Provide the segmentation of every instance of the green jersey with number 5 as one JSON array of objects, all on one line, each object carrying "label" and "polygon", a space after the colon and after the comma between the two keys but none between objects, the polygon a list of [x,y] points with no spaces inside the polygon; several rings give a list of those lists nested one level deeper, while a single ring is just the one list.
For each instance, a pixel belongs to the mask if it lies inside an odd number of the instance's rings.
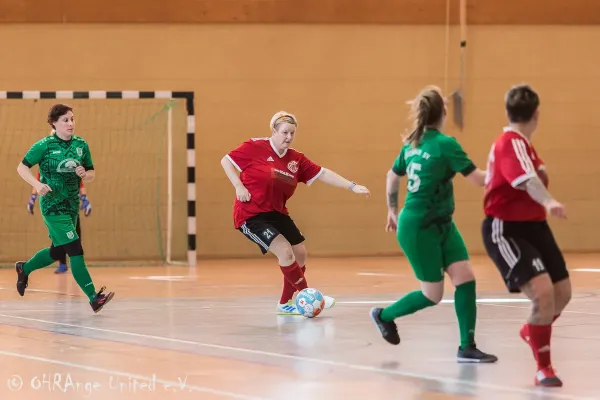
[{"label": "green jersey with number 5", "polygon": [[431,129],[425,131],[420,143],[416,148],[409,144],[404,145],[392,168],[393,172],[398,175],[407,177],[407,192],[401,216],[413,220],[417,220],[425,226],[435,222],[449,222],[452,218],[455,206],[452,180],[456,173],[460,173],[466,176],[475,170],[475,166],[456,139],[445,135],[436,130]]}]

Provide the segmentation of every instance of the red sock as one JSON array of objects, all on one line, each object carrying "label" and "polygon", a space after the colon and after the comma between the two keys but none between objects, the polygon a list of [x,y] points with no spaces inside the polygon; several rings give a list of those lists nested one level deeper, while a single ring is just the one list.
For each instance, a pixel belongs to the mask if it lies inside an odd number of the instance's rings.
[{"label": "red sock", "polygon": [[[280,302],[280,304],[284,304],[288,302],[288,301],[292,299],[293,295],[296,291],[296,289],[284,275],[283,282],[283,288],[281,297]],[[303,275],[307,267],[303,266],[301,268]]]},{"label": "red sock", "polygon": [[530,344],[538,364],[538,369],[542,369],[551,365],[551,360],[550,345],[552,329],[552,325],[534,325],[528,324],[528,329],[530,337]]},{"label": "red sock", "polygon": [[296,290],[300,291],[308,287],[307,283],[302,270],[296,261],[294,263],[288,266],[279,266],[284,276]]}]

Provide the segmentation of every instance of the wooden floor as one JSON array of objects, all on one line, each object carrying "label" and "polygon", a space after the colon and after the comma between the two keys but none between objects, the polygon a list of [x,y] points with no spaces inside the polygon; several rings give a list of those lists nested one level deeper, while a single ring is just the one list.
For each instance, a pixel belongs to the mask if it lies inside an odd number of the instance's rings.
[{"label": "wooden floor", "polygon": [[[275,315],[282,277],[273,259],[200,262],[193,275],[183,267],[121,268],[93,268],[91,272],[97,287],[104,285],[117,292],[113,301],[98,314],[93,313],[70,275],[53,275],[53,267],[32,274],[26,297],[17,296],[14,270],[0,269],[0,399],[283,399],[365,399],[374,400],[397,399],[499,399],[600,399],[600,384],[595,381],[600,360],[600,256],[567,256],[575,289],[574,300],[555,325],[553,339],[553,362],[566,384],[562,389],[540,390],[533,386],[535,366],[530,349],[518,338],[518,330],[528,314],[529,304],[516,295],[507,295],[495,269],[485,258],[474,258],[479,296],[477,340],[480,348],[497,355],[500,360],[496,365],[457,365],[455,358],[459,338],[449,285],[443,304],[397,321],[403,342],[395,347],[383,341],[367,315],[371,306],[388,304],[418,286],[404,258],[359,259],[314,259],[307,265],[309,285],[337,298],[338,304],[315,319]],[[576,270],[598,268],[597,272]]]}]

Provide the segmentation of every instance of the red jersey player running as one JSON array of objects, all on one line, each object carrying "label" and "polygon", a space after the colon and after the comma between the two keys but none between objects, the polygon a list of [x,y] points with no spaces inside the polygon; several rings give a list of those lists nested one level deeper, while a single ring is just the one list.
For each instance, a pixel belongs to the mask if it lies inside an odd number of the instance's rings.
[{"label": "red jersey player running", "polygon": [[538,370],[535,379],[535,384],[541,386],[562,386],[562,382],[556,375],[551,363],[550,348],[552,325],[571,299],[571,285],[565,261],[546,220],[547,212],[558,218],[566,218],[565,207],[552,197],[547,190],[548,180],[544,164],[531,143],[531,138],[537,127],[539,115],[539,96],[527,85],[512,87],[506,96],[505,105],[510,124],[493,144],[488,161],[484,206],[486,216],[482,226],[482,233],[487,253],[495,263],[510,293],[522,292],[533,302],[531,316],[520,332],[521,338],[531,346]]},{"label": "red jersey player running", "polygon": [[[303,243],[305,238],[288,214],[286,202],[294,193],[299,182],[309,185],[318,179],[327,184],[348,189],[355,193],[369,195],[369,189],[349,181],[332,171],[315,164],[303,154],[290,147],[294,139],[298,122],[295,115],[282,111],[273,115],[270,124],[273,136],[248,140],[230,152],[221,160],[221,164],[234,187],[236,192],[233,214],[235,228],[242,232],[246,237],[258,245],[263,255],[270,251],[276,256],[284,276],[282,296],[277,308],[278,313],[284,315],[299,315],[293,300],[295,292],[307,288],[305,276],[306,249]],[[324,296],[326,308],[330,308],[336,303],[331,296]],[[239,177],[235,170],[240,172]]]}]

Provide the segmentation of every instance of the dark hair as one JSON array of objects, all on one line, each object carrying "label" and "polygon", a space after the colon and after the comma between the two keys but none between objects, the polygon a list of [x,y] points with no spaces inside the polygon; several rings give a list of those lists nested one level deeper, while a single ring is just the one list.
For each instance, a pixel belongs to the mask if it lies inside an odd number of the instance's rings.
[{"label": "dark hair", "polygon": [[55,104],[49,111],[47,120],[48,124],[54,128],[54,123],[57,122],[60,117],[68,113],[68,112],[73,110],[73,108],[67,105],[63,104]]},{"label": "dark hair", "polygon": [[538,94],[528,85],[518,85],[511,88],[507,93],[505,99],[505,105],[509,121],[512,123],[525,123],[530,121],[539,106],[540,102]]},{"label": "dark hair", "polygon": [[413,130],[407,137],[405,141],[411,144],[415,147],[419,145],[423,135],[426,129],[437,126],[443,118],[445,107],[445,102],[439,89],[433,86],[428,86],[422,90],[416,98],[410,102],[411,106],[411,117],[413,120]]}]

